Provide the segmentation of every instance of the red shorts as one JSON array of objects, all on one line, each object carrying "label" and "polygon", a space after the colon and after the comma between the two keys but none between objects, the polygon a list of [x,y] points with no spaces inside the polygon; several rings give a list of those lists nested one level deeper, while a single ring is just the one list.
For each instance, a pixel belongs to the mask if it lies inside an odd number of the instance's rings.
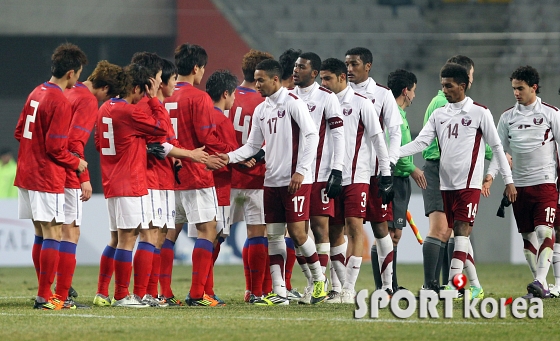
[{"label": "red shorts", "polygon": [[479,204],[481,190],[477,189],[467,188],[468,189],[456,190],[441,190],[444,206],[444,210],[446,215],[449,229],[454,227],[454,221],[468,222],[472,226],[473,226],[476,214],[478,210],[478,202]]},{"label": "red shorts", "polygon": [[358,183],[356,184],[351,184],[347,186],[343,186],[343,190],[340,196],[336,197],[334,200],[335,216],[329,220],[332,224],[341,225],[345,223],[345,218],[350,217],[366,218],[367,200],[369,184]]},{"label": "red shorts", "polygon": [[392,203],[384,205],[382,202],[382,198],[378,196],[378,180],[377,176],[372,176],[370,180],[369,191],[367,203],[366,221],[378,223],[388,221],[393,221]]},{"label": "red shorts", "polygon": [[265,223],[290,223],[309,220],[310,195],[312,184],[304,184],[295,194],[288,194],[288,186],[280,187],[264,187],[263,199],[265,219]]},{"label": "red shorts", "polygon": [[558,193],[555,184],[541,184],[539,185],[524,187],[517,187],[517,199],[513,204],[513,210],[519,233],[530,233],[535,231],[535,227],[541,225],[553,227],[554,225],[556,209],[558,205]]},{"label": "red shorts", "polygon": [[327,216],[334,217],[334,201],[326,195],[326,188],[327,182],[315,182],[312,186],[310,197],[310,216]]}]

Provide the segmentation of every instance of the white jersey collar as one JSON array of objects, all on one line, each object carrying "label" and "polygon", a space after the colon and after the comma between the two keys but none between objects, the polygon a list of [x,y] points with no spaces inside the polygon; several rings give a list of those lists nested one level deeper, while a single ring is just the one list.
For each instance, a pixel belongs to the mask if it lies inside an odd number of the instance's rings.
[{"label": "white jersey collar", "polygon": [[525,115],[529,115],[537,113],[542,113],[543,111],[542,104],[542,100],[537,95],[536,100],[533,104],[532,104],[528,106],[524,106],[518,103],[514,106],[514,111],[516,114]]},{"label": "white jersey collar", "polygon": [[349,86],[348,85],[345,89],[338,93],[336,95],[339,100],[340,103],[351,103],[352,96],[354,95],[354,90]]},{"label": "white jersey collar", "polygon": [[278,91],[271,95],[267,97],[265,101],[267,102],[267,104],[273,107],[277,106],[283,99],[285,95],[287,92],[286,88],[282,87],[278,90]]}]

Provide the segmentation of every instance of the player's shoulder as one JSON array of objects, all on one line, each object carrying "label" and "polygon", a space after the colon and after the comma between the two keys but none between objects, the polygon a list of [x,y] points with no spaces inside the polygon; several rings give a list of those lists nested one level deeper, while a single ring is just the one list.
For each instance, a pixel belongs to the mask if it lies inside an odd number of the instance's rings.
[{"label": "player's shoulder", "polygon": [[505,114],[512,112],[515,106],[512,106],[508,108],[503,111],[502,115]]},{"label": "player's shoulder", "polygon": [[488,107],[484,105],[477,102],[473,101],[473,105],[480,107],[484,109],[488,110]]},{"label": "player's shoulder", "polygon": [[322,86],[319,86],[318,89],[319,90],[328,94],[332,94],[333,92],[330,90]]},{"label": "player's shoulder", "polygon": [[541,102],[544,107],[548,108],[548,110],[556,112],[560,111],[559,110],[558,108],[554,106],[543,101]]},{"label": "player's shoulder", "polygon": [[387,91],[391,91],[390,88],[382,84],[376,82],[376,84],[375,82],[376,87],[383,89]]}]

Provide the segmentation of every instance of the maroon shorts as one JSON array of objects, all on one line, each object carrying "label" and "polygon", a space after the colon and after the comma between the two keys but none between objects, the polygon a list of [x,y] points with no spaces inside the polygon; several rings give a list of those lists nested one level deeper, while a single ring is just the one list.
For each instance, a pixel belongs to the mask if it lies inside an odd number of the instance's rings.
[{"label": "maroon shorts", "polygon": [[310,197],[310,216],[327,216],[334,217],[334,201],[326,195],[326,188],[327,182],[315,182],[312,186]]},{"label": "maroon shorts", "polygon": [[280,187],[264,187],[263,199],[265,218],[265,223],[289,223],[309,220],[310,195],[312,184],[304,184],[296,193],[292,194],[288,193],[288,186]]},{"label": "maroon shorts", "polygon": [[369,185],[367,184],[359,183],[357,184],[351,184],[343,187],[341,195],[334,199],[335,216],[329,220],[332,224],[341,225],[345,223],[345,218],[350,217],[365,218],[366,216],[368,191]]},{"label": "maroon shorts", "polygon": [[558,193],[555,184],[541,184],[539,185],[524,187],[517,187],[517,199],[513,204],[513,210],[519,233],[529,233],[534,232],[536,226],[542,225],[550,227],[554,227],[556,209],[558,205]]},{"label": "maroon shorts", "polygon": [[388,221],[393,221],[392,202],[388,204],[384,205],[382,202],[382,198],[378,196],[379,187],[378,186],[378,180],[377,176],[372,176],[370,180],[369,190],[367,204],[366,221],[378,223]]},{"label": "maroon shorts", "polygon": [[478,210],[478,202],[479,204],[481,190],[477,189],[467,188],[468,189],[456,190],[441,190],[444,206],[444,210],[446,215],[449,229],[454,227],[454,221],[468,222],[472,226],[473,226],[476,214]]}]

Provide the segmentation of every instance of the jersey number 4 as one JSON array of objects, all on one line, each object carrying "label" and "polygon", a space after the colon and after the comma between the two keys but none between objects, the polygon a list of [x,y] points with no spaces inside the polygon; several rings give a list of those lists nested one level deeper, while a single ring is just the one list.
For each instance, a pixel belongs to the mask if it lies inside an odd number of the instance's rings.
[{"label": "jersey number 4", "polygon": [[233,122],[234,126],[234,128],[236,131],[241,133],[242,135],[241,143],[244,145],[247,141],[250,128],[251,118],[251,116],[247,115],[244,118],[243,116],[243,120],[242,124],[240,124],[242,112],[242,108],[241,107],[237,107],[235,113]]},{"label": "jersey number 4", "polygon": [[40,103],[34,100],[30,100],[30,106],[34,108],[33,115],[27,115],[24,129],[23,133],[23,137],[28,139],[32,139],[32,133],[29,128],[30,124],[35,122],[37,112],[39,104]]}]

